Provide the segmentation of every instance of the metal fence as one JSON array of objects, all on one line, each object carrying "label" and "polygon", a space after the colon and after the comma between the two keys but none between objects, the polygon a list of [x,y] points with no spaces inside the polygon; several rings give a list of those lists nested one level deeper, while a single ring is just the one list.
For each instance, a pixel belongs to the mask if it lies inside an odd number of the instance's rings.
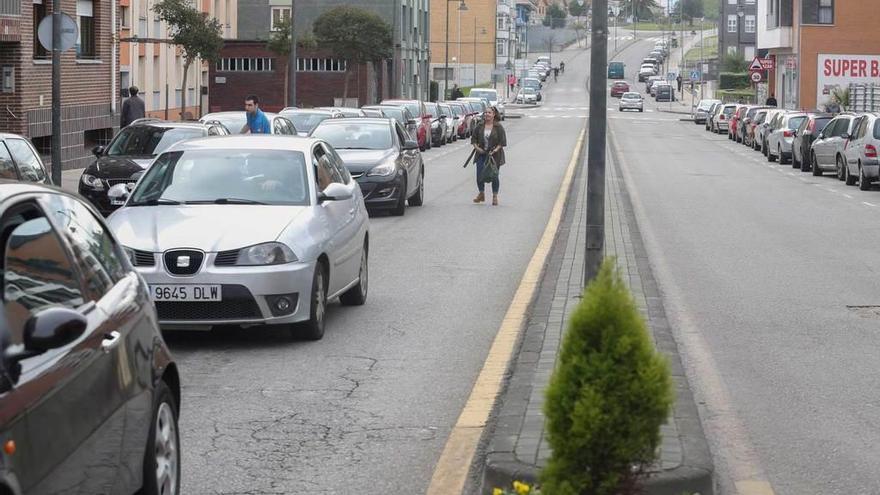
[{"label": "metal fence", "polygon": [[20,0],[0,0],[0,15],[21,15],[21,4]]}]

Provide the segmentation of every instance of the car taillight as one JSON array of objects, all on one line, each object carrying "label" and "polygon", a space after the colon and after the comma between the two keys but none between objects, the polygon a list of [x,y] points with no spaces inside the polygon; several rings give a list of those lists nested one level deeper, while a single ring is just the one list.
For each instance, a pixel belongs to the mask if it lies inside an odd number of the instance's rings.
[{"label": "car taillight", "polygon": [[869,158],[877,158],[877,150],[875,146],[869,144],[865,146],[865,156]]},{"label": "car taillight", "polygon": [[725,116],[726,115],[722,114],[719,116],[719,120],[725,120]]},{"label": "car taillight", "polygon": [[786,129],[785,131],[784,129],[783,136],[786,137],[793,137],[793,133],[792,130]]}]

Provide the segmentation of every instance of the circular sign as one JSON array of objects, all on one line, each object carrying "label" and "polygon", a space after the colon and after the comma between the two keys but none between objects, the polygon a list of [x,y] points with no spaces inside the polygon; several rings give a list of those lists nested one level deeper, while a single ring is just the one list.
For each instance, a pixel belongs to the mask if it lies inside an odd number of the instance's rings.
[{"label": "circular sign", "polygon": [[[79,36],[78,28],[75,20],[70,16],[61,12],[61,51],[65,51],[75,46]],[[38,36],[40,44],[47,50],[52,51],[53,25],[53,21],[51,13],[41,21],[38,27]]]},{"label": "circular sign", "polygon": [[762,73],[758,72],[752,72],[750,77],[751,77],[752,82],[756,83],[760,83],[763,79]]}]

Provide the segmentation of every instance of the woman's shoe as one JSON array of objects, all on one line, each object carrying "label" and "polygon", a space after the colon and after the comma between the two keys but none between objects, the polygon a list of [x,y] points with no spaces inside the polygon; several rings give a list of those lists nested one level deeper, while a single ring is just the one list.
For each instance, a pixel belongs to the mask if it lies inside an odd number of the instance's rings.
[{"label": "woman's shoe", "polygon": [[473,200],[474,203],[481,203],[485,201],[485,196],[483,192],[480,192]]},{"label": "woman's shoe", "polygon": [[499,204],[498,201],[498,196],[497,194],[493,194],[492,204],[493,206],[497,206]]}]

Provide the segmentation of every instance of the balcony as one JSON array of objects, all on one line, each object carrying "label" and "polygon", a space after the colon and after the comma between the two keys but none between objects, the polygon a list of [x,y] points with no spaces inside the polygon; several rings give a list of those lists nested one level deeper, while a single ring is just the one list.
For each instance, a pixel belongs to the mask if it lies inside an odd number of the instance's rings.
[{"label": "balcony", "polygon": [[19,0],[0,0],[0,41],[5,42],[21,42],[21,4]]},{"label": "balcony", "polygon": [[793,47],[793,38],[792,17],[790,9],[790,3],[782,2],[776,8],[775,13],[771,14],[765,2],[758,2],[757,25],[757,49],[785,49]]}]

